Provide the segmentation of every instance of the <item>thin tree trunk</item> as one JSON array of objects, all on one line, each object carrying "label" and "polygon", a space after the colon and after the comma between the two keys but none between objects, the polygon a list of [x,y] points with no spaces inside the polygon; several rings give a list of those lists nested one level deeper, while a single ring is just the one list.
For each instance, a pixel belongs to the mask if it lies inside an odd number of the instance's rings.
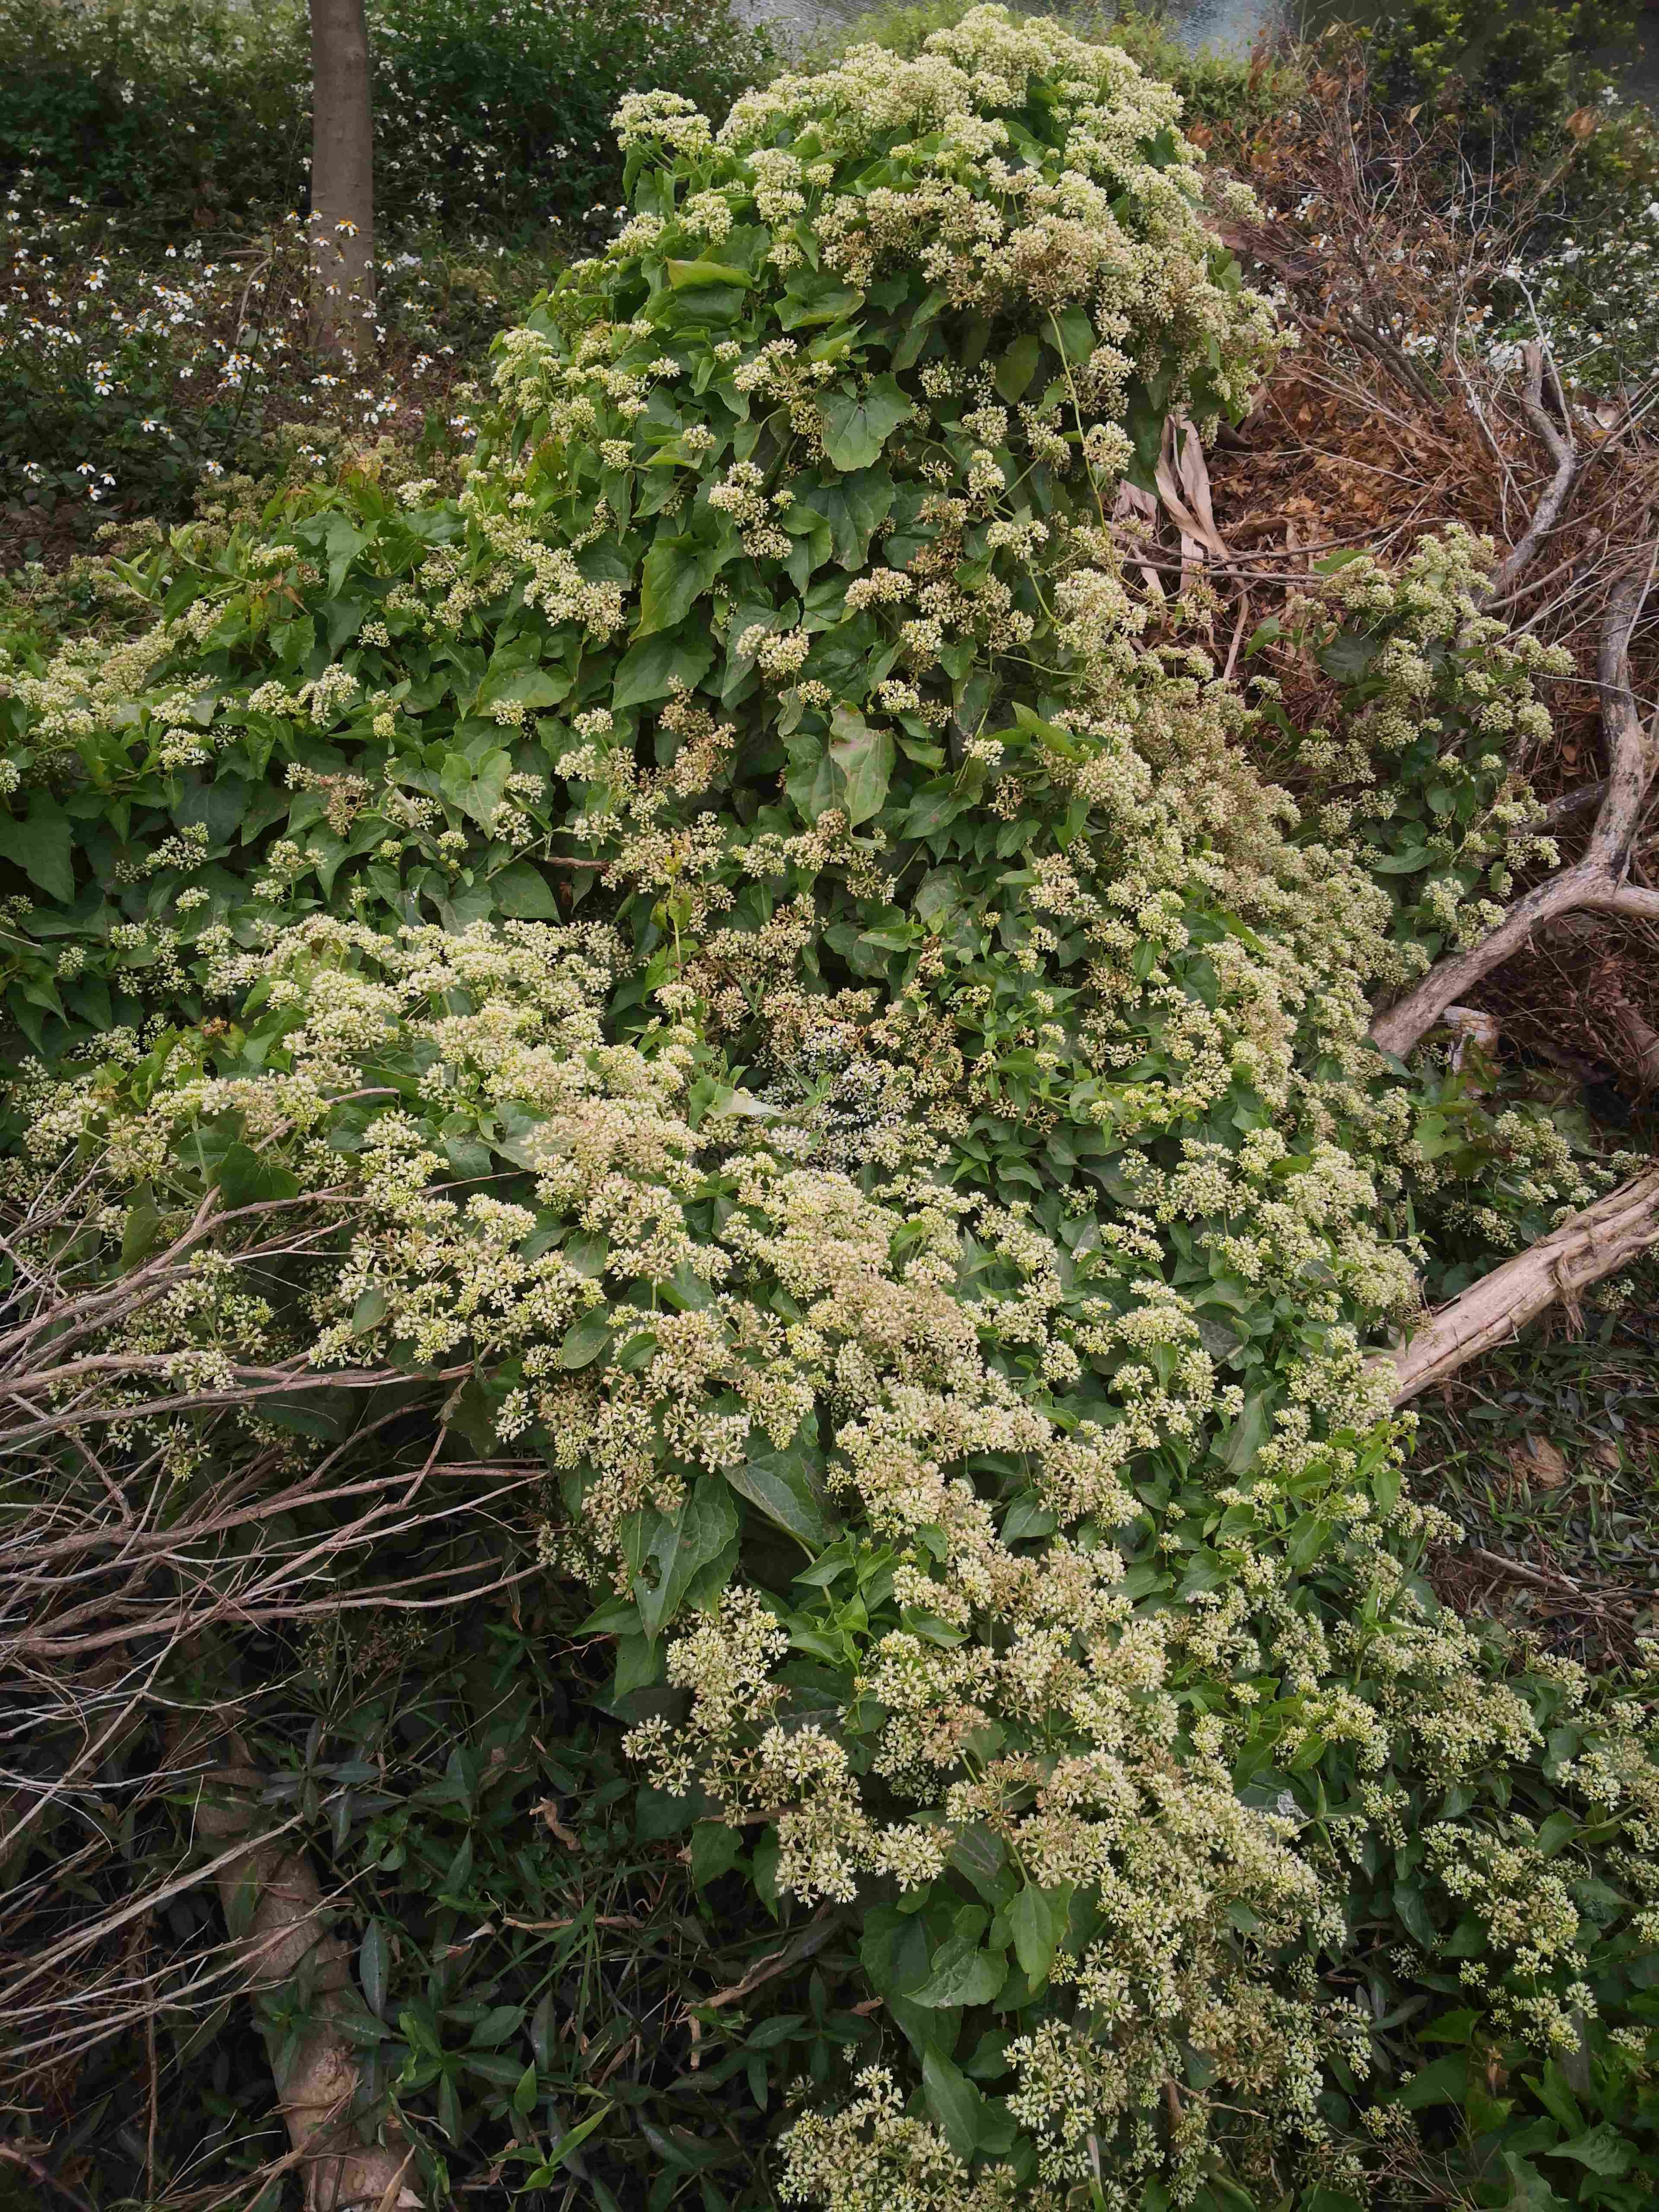
[{"label": "thin tree trunk", "polygon": [[[339,2022],[351,2012],[351,1964],[347,1945],[326,1929],[319,1885],[305,1852],[253,1839],[243,1853],[220,1868],[218,1886],[228,1921],[247,1915],[239,1947],[253,1987],[281,1988],[307,1967],[313,2024],[292,2051],[276,2086],[294,2152],[299,2161],[307,2212],[416,2212],[422,2199],[407,2176],[413,2164],[410,2148],[392,2124],[386,2142],[361,2146],[351,2139],[348,2112],[359,2080],[354,2047]],[[238,1739],[231,1737],[236,1764],[205,1776],[196,1806],[198,1831],[214,1844],[232,1843],[252,1831],[264,1777],[252,1767]]]},{"label": "thin tree trunk", "polygon": [[320,348],[334,356],[356,358],[367,351],[373,337],[374,270],[373,150],[368,47],[364,0],[310,0],[313,75],[313,120],[310,243],[313,314]]}]

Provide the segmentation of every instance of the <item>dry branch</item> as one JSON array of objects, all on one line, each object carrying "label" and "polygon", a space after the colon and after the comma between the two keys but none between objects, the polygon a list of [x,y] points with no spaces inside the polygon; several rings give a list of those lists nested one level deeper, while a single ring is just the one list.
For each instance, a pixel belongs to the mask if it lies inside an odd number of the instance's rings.
[{"label": "dry branch", "polygon": [[1393,1402],[1401,1406],[1486,1352],[1510,1340],[1525,1324],[1557,1301],[1572,1307],[1582,1291],[1623,1267],[1659,1241],[1659,1167],[1637,1176],[1483,1278],[1431,1315],[1403,1349],[1389,1356],[1397,1372]]},{"label": "dry branch", "polygon": [[[1491,580],[1491,596],[1500,596],[1510,591],[1531,563],[1541,543],[1559,522],[1571,493],[1579,466],[1579,456],[1571,434],[1571,416],[1553,362],[1540,344],[1530,344],[1524,349],[1528,380],[1522,404],[1528,420],[1555,462],[1555,471],[1522,538],[1501,562]],[[1559,416],[1560,428],[1552,416],[1546,401],[1545,386],[1547,368],[1549,391]]]}]

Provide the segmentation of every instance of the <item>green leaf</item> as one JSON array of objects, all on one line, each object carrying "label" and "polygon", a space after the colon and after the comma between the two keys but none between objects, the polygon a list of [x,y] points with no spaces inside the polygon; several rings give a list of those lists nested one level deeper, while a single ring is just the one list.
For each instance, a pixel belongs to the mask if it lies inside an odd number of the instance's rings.
[{"label": "green leaf", "polygon": [[1577,1814],[1565,1808],[1559,1808],[1547,1817],[1538,1831],[1537,1849],[1546,1858],[1554,1856],[1577,1832],[1582,1824]]},{"label": "green leaf", "polygon": [[716,647],[707,634],[689,639],[680,635],[658,633],[637,641],[623,656],[618,666],[608,702],[613,711],[668,697],[679,684],[694,690],[713,666]]},{"label": "green leaf", "polygon": [[951,1847],[947,1863],[965,1875],[985,1900],[995,1909],[1005,1904],[1015,1881],[1010,1869],[1006,1846],[981,1822],[974,1822],[962,1830]]},{"label": "green leaf", "polygon": [[437,2101],[437,2117],[439,2127],[452,2143],[459,2146],[463,2139],[464,2128],[460,2101],[453,2073],[447,2069],[440,2075]]},{"label": "green leaf", "polygon": [[819,515],[830,524],[835,559],[842,569],[860,571],[867,565],[872,534],[890,512],[896,489],[890,472],[883,467],[872,466],[803,490],[791,513],[802,512]]},{"label": "green leaf", "polygon": [[572,687],[572,678],[561,668],[539,664],[526,666],[509,664],[498,667],[494,662],[473,702],[471,712],[481,714],[499,702],[518,702],[531,710],[544,710],[565,700]]},{"label": "green leaf", "polygon": [[123,1228],[120,1252],[123,1267],[133,1267],[149,1253],[159,1237],[162,1218],[155,1203],[148,1185],[142,1187],[129,1210]]},{"label": "green leaf", "polygon": [[1098,341],[1093,324],[1087,312],[1080,307],[1072,307],[1054,319],[1062,349],[1066,360],[1074,364],[1085,362],[1094,351]]},{"label": "green leaf", "polygon": [[551,884],[538,868],[526,860],[515,860],[489,877],[487,883],[497,912],[505,917],[528,920],[557,920],[559,911]]},{"label": "green leaf", "polygon": [[1548,2185],[1530,2161],[1506,2150],[1502,2154],[1503,2162],[1511,2182],[1511,2192],[1504,2202],[1504,2212],[1571,2212],[1568,2204]]},{"label": "green leaf", "polygon": [[1033,1985],[1046,1980],[1054,1962],[1060,1931],[1051,1904],[1040,1890],[1028,1886],[1018,1893],[1007,1911],[1016,1957]]},{"label": "green leaf", "polygon": [[549,2152],[546,2161],[525,2177],[525,2187],[544,2187],[556,2180],[571,2155],[599,2126],[610,2113],[608,2104],[558,2138]]},{"label": "green leaf", "polygon": [[933,1955],[929,1979],[913,1993],[915,2003],[931,2008],[989,2003],[1000,1994],[1008,1977],[1006,1953],[981,1949],[978,1934],[963,1930],[951,1936]]},{"label": "green leaf", "polygon": [[1438,1934],[1419,1884],[1408,1878],[1395,1883],[1392,1894],[1395,1912],[1409,1934],[1425,1951],[1432,1952],[1437,1948]]},{"label": "green leaf", "polygon": [[371,2011],[384,2020],[390,1960],[389,1946],[382,1923],[377,1919],[371,1922],[362,1939],[359,1951],[359,1975],[363,1994]]},{"label": "green leaf", "polygon": [[1611,2123],[1604,2122],[1575,2139],[1549,2146],[1547,2156],[1572,2159],[1598,2175],[1614,2177],[1627,2172],[1639,2154],[1632,2141]]},{"label": "green leaf", "polygon": [[877,460],[889,435],[911,415],[913,404],[890,374],[874,378],[862,397],[838,392],[825,395],[820,402],[824,457],[837,469],[847,474],[866,469]]},{"label": "green leaf", "polygon": [[654,1687],[661,1678],[664,1656],[653,1640],[641,1633],[618,1636],[612,1693],[618,1699],[636,1690]]},{"label": "green leaf", "polygon": [[1399,2103],[1409,2111],[1441,2104],[1462,2105],[1468,2084],[1469,2061],[1465,2051],[1452,2051],[1421,2069],[1405,2084],[1399,2094]]},{"label": "green leaf", "polygon": [[653,1642],[678,1611],[701,1571],[718,1564],[730,1546],[734,1557],[738,1528],[738,1514],[724,1481],[717,1475],[701,1476],[674,1515],[665,1515],[652,1508],[629,1516],[623,1525],[623,1546],[646,1637]]},{"label": "green leaf", "polygon": [[928,1977],[928,1952],[925,1929],[918,1916],[894,1905],[878,1904],[866,1911],[860,1948],[860,1961],[873,1988],[886,1996],[906,1996],[922,1985]]},{"label": "green leaf", "polygon": [[700,1891],[733,1866],[743,1852],[742,1834],[721,1820],[706,1820],[697,1821],[691,1831],[690,1861],[694,1886]]},{"label": "green leaf", "polygon": [[758,1455],[723,1470],[728,1485],[775,1523],[816,1550],[835,1540],[840,1527],[799,1445],[792,1445],[781,1451]]},{"label": "green leaf", "polygon": [[956,2155],[966,2162],[974,2157],[977,2147],[979,2115],[983,2100],[979,2092],[950,2058],[929,2048],[923,2056],[923,2086],[928,2108]]},{"label": "green leaf", "polygon": [[835,773],[838,803],[844,807],[854,828],[877,814],[885,800],[897,753],[891,731],[873,729],[856,710],[838,707],[832,714],[830,756]]},{"label": "green leaf", "polygon": [[518,2032],[526,2017],[523,2006],[500,2005],[490,2008],[473,2028],[470,2039],[470,2048],[487,2050],[496,2049]]},{"label": "green leaf", "polygon": [[685,617],[695,603],[708,591],[729,554],[725,547],[688,533],[655,541],[644,560],[641,594],[641,620],[635,634],[636,640],[676,627]]},{"label": "green leaf", "polygon": [[217,1185],[226,1210],[292,1197],[300,1190],[298,1178],[290,1171],[262,1158],[244,1143],[232,1145],[221,1164]]},{"label": "green leaf", "polygon": [[824,326],[845,317],[862,305],[866,295],[848,287],[828,271],[801,266],[792,271],[786,283],[784,295],[778,304],[780,326],[787,331]]},{"label": "green leaf", "polygon": [[505,799],[507,778],[512,771],[511,757],[502,747],[494,747],[476,763],[460,752],[450,752],[444,757],[440,772],[440,785],[446,799],[482,827],[486,827]]},{"label": "green leaf", "polygon": [[1243,1409],[1218,1447],[1217,1453],[1224,1468],[1236,1475],[1248,1471],[1267,1436],[1269,1425],[1266,1398],[1257,1394],[1246,1400]]},{"label": "green leaf", "polygon": [[747,271],[738,267],[707,259],[669,259],[664,264],[671,287],[677,290],[704,289],[713,286],[733,285],[749,289],[753,281]]},{"label": "green leaf", "polygon": [[574,1370],[588,1366],[611,1346],[611,1337],[608,1310],[602,1305],[590,1309],[569,1326],[560,1343],[559,1356],[562,1366]]},{"label": "green leaf", "polygon": [[0,854],[21,867],[31,881],[52,899],[66,903],[74,898],[74,880],[71,860],[72,833],[70,821],[54,799],[39,790],[31,795],[27,822],[8,814],[0,814]]},{"label": "green leaf", "polygon": [[1015,340],[997,366],[994,380],[1000,396],[1011,405],[1020,399],[1029,386],[1043,351],[1041,337],[1029,331]]}]

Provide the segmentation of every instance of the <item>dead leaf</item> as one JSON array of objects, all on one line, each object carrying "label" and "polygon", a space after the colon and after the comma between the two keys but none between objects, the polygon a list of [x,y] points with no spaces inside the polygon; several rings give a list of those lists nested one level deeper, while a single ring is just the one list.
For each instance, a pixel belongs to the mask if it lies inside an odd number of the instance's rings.
[{"label": "dead leaf", "polygon": [[[1206,551],[1223,562],[1231,562],[1233,556],[1215,524],[1207,468],[1197,431],[1183,416],[1167,416],[1155,478],[1161,498],[1182,532],[1183,566],[1188,562],[1189,540],[1194,556]],[[1176,439],[1181,441],[1177,458]]]},{"label": "dead leaf", "polygon": [[1551,1490],[1565,1486],[1568,1477],[1567,1462],[1561,1452],[1549,1439],[1533,1434],[1511,1448],[1510,1457],[1517,1475],[1534,1486]]},{"label": "dead leaf", "polygon": [[[1158,501],[1152,495],[1125,480],[1119,485],[1113,510],[1114,521],[1140,520],[1152,526],[1147,534],[1147,544],[1153,544],[1158,513]],[[1144,562],[1139,564],[1144,583],[1149,593],[1160,600],[1165,597],[1161,579],[1156,568]]]},{"label": "dead leaf", "polygon": [[580,1848],[580,1839],[573,1831],[560,1821],[556,1801],[550,1798],[539,1802],[535,1808],[555,1838],[567,1849],[576,1850]]}]

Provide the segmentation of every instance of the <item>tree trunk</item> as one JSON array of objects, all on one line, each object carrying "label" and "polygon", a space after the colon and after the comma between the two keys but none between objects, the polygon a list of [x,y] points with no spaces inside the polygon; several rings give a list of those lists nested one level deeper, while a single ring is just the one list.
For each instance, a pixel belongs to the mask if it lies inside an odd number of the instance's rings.
[{"label": "tree trunk", "polygon": [[320,348],[336,357],[358,358],[372,343],[374,295],[373,153],[368,48],[364,0],[310,0],[313,76],[313,124],[310,242],[313,318]]},{"label": "tree trunk", "polygon": [[[313,2025],[299,2039],[276,2085],[309,2212],[419,2212],[421,2193],[406,2177],[413,2155],[392,2123],[384,2142],[362,2146],[351,2140],[348,2116],[358,2078],[354,2046],[338,2021],[352,2011],[350,1955],[345,1944],[325,1928],[319,1886],[305,1853],[257,1840],[219,1871],[218,1885],[227,1918],[234,1923],[240,1906],[248,1917],[239,1947],[254,1988],[279,1988],[293,1980],[304,1963],[308,1967]],[[240,1741],[232,1736],[236,1764],[204,1777],[196,1808],[198,1831],[215,1844],[233,1842],[252,1831],[264,1778],[251,1766]]]}]

